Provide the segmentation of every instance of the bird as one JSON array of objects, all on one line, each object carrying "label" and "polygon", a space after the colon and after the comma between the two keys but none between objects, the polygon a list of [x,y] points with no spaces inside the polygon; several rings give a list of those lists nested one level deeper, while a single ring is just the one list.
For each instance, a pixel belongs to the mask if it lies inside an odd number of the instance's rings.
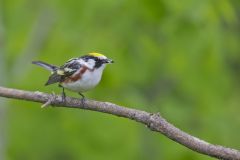
[{"label": "bird", "polygon": [[85,97],[83,93],[90,90],[94,88],[98,85],[101,80],[102,74],[107,64],[110,64],[115,62],[113,60],[108,58],[104,55],[100,53],[93,52],[76,58],[72,58],[70,59],[61,66],[60,67],[40,61],[32,61],[32,64],[34,64],[44,68],[45,69],[51,72],[51,74],[48,79],[44,86],[47,86],[53,84],[58,83],[58,86],[62,88],[62,100],[65,101],[66,94],[65,93],[65,88],[70,91],[77,92],[82,98],[82,102],[84,102],[85,98]]}]

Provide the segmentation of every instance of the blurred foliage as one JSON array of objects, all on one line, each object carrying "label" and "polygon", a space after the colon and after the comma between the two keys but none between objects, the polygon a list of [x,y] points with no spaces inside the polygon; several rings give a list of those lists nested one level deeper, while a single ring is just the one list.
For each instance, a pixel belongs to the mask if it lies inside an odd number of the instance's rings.
[{"label": "blurred foliage", "polygon": [[[184,0],[180,2],[176,0],[120,0],[116,1],[106,0],[67,0],[38,1],[24,0],[0,0],[0,47],[1,85],[5,84],[9,87],[14,87],[28,90],[60,93],[62,91],[56,85],[45,87],[43,85],[47,79],[49,73],[38,67],[31,65],[31,60],[41,60],[58,65],[62,64],[71,57],[77,57],[89,52],[95,51],[100,52],[115,60],[115,64],[107,67],[100,85],[86,94],[87,98],[111,102],[141,109],[151,112],[159,112],[178,127],[191,134],[213,143],[240,149],[239,145],[240,119],[239,115],[240,109],[240,45],[240,1],[236,0],[200,0]],[[0,117],[0,121],[5,123],[6,134],[5,139],[5,160],[14,160],[31,159],[38,160],[47,159],[56,160],[67,159],[71,160],[82,159],[115,160],[130,159],[170,160],[174,159],[183,160],[201,160],[212,159],[189,150],[158,134],[150,132],[147,128],[131,121],[104,114],[72,109],[61,108],[53,108],[41,109],[39,104],[12,100],[0,107],[5,109],[6,116]],[[67,92],[68,95],[78,97],[75,93]]]}]

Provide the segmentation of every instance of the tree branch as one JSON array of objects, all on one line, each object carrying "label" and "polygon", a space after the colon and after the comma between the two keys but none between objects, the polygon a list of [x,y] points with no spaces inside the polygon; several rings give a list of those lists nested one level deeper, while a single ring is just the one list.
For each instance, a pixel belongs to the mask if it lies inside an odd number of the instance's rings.
[{"label": "tree branch", "polygon": [[135,109],[128,108],[107,102],[102,102],[91,100],[86,100],[83,107],[80,100],[75,98],[67,97],[64,103],[62,101],[61,96],[57,96],[36,91],[36,92],[25,91],[21,90],[5,88],[0,86],[0,97],[4,97],[24,100],[38,102],[46,104],[50,104],[56,107],[64,107],[82,109],[90,110],[100,112],[111,114],[116,116],[123,117],[139,122],[146,125],[150,129],[153,131],[159,132],[176,142],[183,145],[188,148],[194,151],[213,157],[221,159],[232,160],[240,160],[240,151],[234,149],[228,148],[218,145],[214,145],[199,139],[184,132],[177,128],[173,125],[168,122],[159,114],[154,114],[139,110]]}]

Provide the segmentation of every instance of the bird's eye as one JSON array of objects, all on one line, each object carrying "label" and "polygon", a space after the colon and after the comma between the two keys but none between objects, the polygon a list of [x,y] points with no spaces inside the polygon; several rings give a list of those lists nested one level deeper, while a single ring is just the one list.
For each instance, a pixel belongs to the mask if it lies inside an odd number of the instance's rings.
[{"label": "bird's eye", "polygon": [[84,58],[84,61],[87,62],[89,61],[89,58]]}]

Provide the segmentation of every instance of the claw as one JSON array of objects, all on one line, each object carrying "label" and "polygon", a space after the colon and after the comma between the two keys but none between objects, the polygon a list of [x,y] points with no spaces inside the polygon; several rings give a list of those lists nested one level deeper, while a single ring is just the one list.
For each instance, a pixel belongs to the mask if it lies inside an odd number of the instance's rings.
[{"label": "claw", "polygon": [[85,107],[85,103],[86,99],[85,98],[81,98],[81,104],[83,108]]},{"label": "claw", "polygon": [[82,98],[81,99],[81,104],[83,108],[85,106],[85,102],[86,100],[84,95],[83,94],[79,92],[79,94]]},{"label": "claw", "polygon": [[65,103],[66,101],[66,96],[63,86],[62,89],[62,95],[61,93],[62,99],[62,103]]}]

